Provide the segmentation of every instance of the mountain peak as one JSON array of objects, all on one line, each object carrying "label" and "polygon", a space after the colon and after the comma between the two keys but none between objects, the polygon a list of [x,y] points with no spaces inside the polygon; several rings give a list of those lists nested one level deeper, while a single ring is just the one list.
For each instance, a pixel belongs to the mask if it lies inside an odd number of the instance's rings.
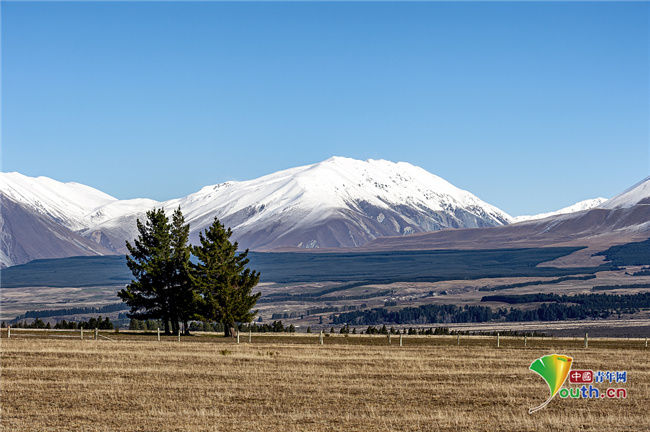
[{"label": "mountain peak", "polygon": [[27,177],[18,183],[37,186],[23,187],[20,194],[11,192],[16,188],[3,186],[0,190],[28,207],[33,208],[88,238],[96,239],[122,253],[124,241],[133,239],[137,233],[135,221],[155,205],[170,212],[180,206],[192,228],[191,239],[195,242],[199,231],[210,225],[215,217],[233,229],[233,239],[238,240],[241,246],[265,250],[282,247],[355,247],[381,236],[400,235],[450,228],[496,226],[510,223],[510,216],[441,178],[407,162],[396,162],[380,159],[359,160],[345,157],[334,156],[321,162],[287,169],[247,181],[232,181],[204,187],[187,196],[163,202],[145,199],[118,200],[86,186],[87,196],[78,192],[85,186],[48,180],[54,185],[41,191],[41,185],[49,181]]},{"label": "mountain peak", "polygon": [[15,172],[1,172],[0,177],[0,194],[41,214],[46,215],[70,229],[75,230],[86,227],[82,220],[85,215],[96,208],[118,200],[116,198],[94,188],[75,182],[61,182],[44,176],[32,177]]},{"label": "mountain peak", "polygon": [[605,202],[600,206],[601,208],[610,209],[622,207],[623,208],[631,207],[643,201],[645,203],[650,203],[650,175],[624,191],[620,194]]}]

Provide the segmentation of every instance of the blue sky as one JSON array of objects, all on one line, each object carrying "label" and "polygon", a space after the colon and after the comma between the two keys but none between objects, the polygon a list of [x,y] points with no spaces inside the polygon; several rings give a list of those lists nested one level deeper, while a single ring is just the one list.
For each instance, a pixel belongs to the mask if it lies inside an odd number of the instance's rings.
[{"label": "blue sky", "polygon": [[321,161],[333,155],[408,161],[442,177],[514,215],[553,210],[586,198],[613,195],[649,174],[649,7],[648,3],[204,3],[2,3],[2,170],[84,183],[121,198],[148,197],[161,200],[186,195],[205,185],[233,179],[244,180],[289,167]]}]

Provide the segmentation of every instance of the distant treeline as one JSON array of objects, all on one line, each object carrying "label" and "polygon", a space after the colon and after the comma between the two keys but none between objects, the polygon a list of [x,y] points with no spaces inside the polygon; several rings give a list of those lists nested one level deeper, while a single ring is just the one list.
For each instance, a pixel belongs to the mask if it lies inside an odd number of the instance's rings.
[{"label": "distant treeline", "polygon": [[375,325],[384,323],[407,324],[448,323],[475,322],[485,322],[497,318],[490,307],[482,306],[467,306],[461,307],[454,305],[445,305],[432,304],[416,307],[409,307],[396,310],[390,310],[383,308],[376,308],[368,310],[347,312],[336,315],[331,315],[332,324],[369,325]]},{"label": "distant treeline", "polygon": [[271,303],[291,301],[316,302],[329,301],[361,300],[366,299],[390,295],[394,291],[390,290],[385,290],[383,291],[373,291],[365,294],[353,295],[345,295],[321,297],[320,298],[319,293],[293,294],[273,294],[259,299],[258,303]]},{"label": "distant treeline", "polygon": [[239,330],[242,332],[246,332],[250,331],[254,333],[276,333],[285,332],[294,333],[296,330],[294,325],[284,326],[282,321],[275,321],[270,324],[263,323],[265,324],[254,323],[250,324],[243,324],[239,325]]},{"label": "distant treeline", "polygon": [[540,293],[536,294],[512,295],[504,295],[484,296],[481,301],[489,301],[502,302],[510,304],[523,304],[539,302],[548,302],[536,309],[524,311],[512,308],[505,316],[506,321],[549,321],[571,319],[598,318],[606,318],[614,313],[635,313],[641,309],[650,307],[650,293],[643,293],[631,295],[587,294],[569,295],[546,294]]},{"label": "distant treeline", "polygon": [[[467,331],[451,330],[447,327],[443,327],[415,328],[411,327],[407,329],[405,328],[401,330],[391,327],[389,330],[384,324],[381,328],[372,326],[369,326],[365,331],[361,331],[361,334],[386,334],[425,335],[487,335],[496,336],[497,333],[502,336],[513,336],[546,337],[547,334],[535,331],[529,332],[514,331],[510,330],[490,331]],[[349,328],[349,326],[345,326],[340,329],[342,333],[346,327]]]},{"label": "distant treeline", "polygon": [[571,319],[606,318],[613,313],[633,313],[650,306],[650,292],[632,295],[584,294],[571,296],[551,294],[507,295],[484,296],[482,301],[495,301],[516,304],[547,302],[535,309],[527,310],[500,308],[496,310],[486,306],[471,306],[439,305],[435,304],[392,310],[381,308],[343,313],[331,316],[332,324],[365,325],[375,325],[384,323],[405,324],[486,322],[499,320],[512,322],[527,321],[551,321]]},{"label": "distant treeline", "polygon": [[650,267],[644,267],[638,271],[631,274],[631,276],[650,276]]},{"label": "distant treeline", "polygon": [[566,276],[546,281],[531,281],[509,284],[500,285],[489,287],[483,287],[479,288],[479,291],[495,291],[528,286],[540,285],[555,284],[571,280],[588,280],[596,278],[596,275],[590,274],[591,275],[577,276]]},{"label": "distant treeline", "polygon": [[618,266],[637,265],[648,265],[650,262],[650,238],[644,241],[629,243],[611,247],[604,251],[594,254],[594,256],[604,256],[606,260],[611,261],[611,263]]},{"label": "distant treeline", "polygon": [[628,295],[604,294],[587,294],[565,295],[539,293],[535,294],[509,295],[494,295],[482,297],[481,302],[501,302],[511,304],[520,304],[540,302],[570,303],[583,305],[584,307],[607,309],[626,308],[643,308],[650,307],[650,293],[641,293]]},{"label": "distant treeline", "polygon": [[598,285],[593,287],[591,291],[600,291],[620,289],[650,288],[650,283],[642,283],[638,284],[630,284],[608,285]]},{"label": "distant treeline", "polygon": [[[41,329],[78,329],[82,328],[87,329],[93,329],[95,328],[105,330],[114,328],[113,324],[107,316],[104,320],[100,315],[98,318],[91,318],[87,321],[78,321],[80,322],[61,320],[63,321],[57,322],[53,328],[49,322],[46,323],[39,318],[36,318],[33,322],[29,323],[25,321],[12,324],[12,328]],[[4,328],[5,324],[3,321],[2,325]]]},{"label": "distant treeline", "polygon": [[324,313],[339,312],[350,311],[352,310],[363,309],[368,306],[364,303],[359,306],[353,305],[346,305],[338,307],[336,306],[329,306],[317,308],[310,308],[303,312],[293,312],[273,313],[271,317],[274,320],[279,319],[283,319],[302,318],[306,316]]},{"label": "distant treeline", "polygon": [[125,310],[129,307],[122,303],[116,303],[98,307],[80,307],[61,309],[52,309],[31,311],[27,311],[25,314],[17,316],[12,322],[16,322],[20,320],[35,318],[42,318],[58,316],[77,315],[84,314],[107,313]]},{"label": "distant treeline", "polygon": [[[412,328],[402,330],[402,334],[415,335],[447,335],[451,334],[447,327],[438,327],[434,328],[433,327],[429,328],[420,328],[416,329]],[[385,334],[383,335],[392,334],[400,334],[400,330],[393,327],[389,329],[384,324],[381,328],[377,328],[373,326],[368,326],[366,330],[361,332],[361,334]]]}]

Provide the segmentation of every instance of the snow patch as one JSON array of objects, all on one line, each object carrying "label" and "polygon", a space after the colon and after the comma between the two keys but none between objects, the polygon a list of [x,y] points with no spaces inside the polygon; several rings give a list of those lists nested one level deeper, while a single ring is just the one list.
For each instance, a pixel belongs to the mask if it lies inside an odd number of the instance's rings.
[{"label": "snow patch", "polygon": [[553,216],[564,214],[568,214],[596,208],[608,200],[605,198],[595,198],[593,199],[584,200],[570,206],[551,212],[543,213],[535,215],[529,215],[517,216],[513,218],[513,223],[542,219]]}]

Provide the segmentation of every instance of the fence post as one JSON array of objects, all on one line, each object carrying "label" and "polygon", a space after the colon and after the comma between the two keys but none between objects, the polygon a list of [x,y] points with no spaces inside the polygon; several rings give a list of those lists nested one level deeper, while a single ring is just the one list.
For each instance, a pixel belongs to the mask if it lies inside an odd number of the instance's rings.
[{"label": "fence post", "polygon": [[161,339],[160,336],[160,329],[158,326],[157,331],[157,340],[159,343]]},{"label": "fence post", "polygon": [[83,326],[81,326],[80,329],[80,337],[82,341],[84,339],[83,330]]},{"label": "fence post", "polygon": [[461,345],[460,344],[460,334],[457,334],[457,346]]},{"label": "fence post", "polygon": [[528,336],[524,335],[524,346],[527,347],[527,337]]},{"label": "fence post", "polygon": [[237,331],[237,336],[236,341],[238,345],[240,342],[240,333],[238,329]]},{"label": "fence post", "polygon": [[501,347],[500,346],[500,335],[497,331],[497,348]]},{"label": "fence post", "polygon": [[323,345],[323,331],[321,330],[319,334],[319,344],[322,345]]},{"label": "fence post", "polygon": [[251,343],[252,343],[252,331],[249,326],[248,342]]},{"label": "fence post", "polygon": [[181,340],[181,334],[180,327],[179,325],[178,334],[178,342],[182,341]]},{"label": "fence post", "polygon": [[588,333],[585,333],[584,342],[584,348],[588,348]]},{"label": "fence post", "polygon": [[[11,336],[11,328],[10,324],[7,328],[7,338],[10,338]],[[646,347],[647,345],[647,339],[646,341]]]},{"label": "fence post", "polygon": [[646,336],[645,341],[645,348],[649,347],[648,346],[648,339]]},{"label": "fence post", "polygon": [[391,345],[391,335],[389,332],[387,337],[388,339],[388,344]]},{"label": "fence post", "polygon": [[401,347],[403,346],[403,342],[402,341],[403,336],[404,335],[400,334],[399,345]]},{"label": "fence post", "polygon": [[94,339],[97,340],[98,338],[98,328],[95,328],[94,335]]}]

